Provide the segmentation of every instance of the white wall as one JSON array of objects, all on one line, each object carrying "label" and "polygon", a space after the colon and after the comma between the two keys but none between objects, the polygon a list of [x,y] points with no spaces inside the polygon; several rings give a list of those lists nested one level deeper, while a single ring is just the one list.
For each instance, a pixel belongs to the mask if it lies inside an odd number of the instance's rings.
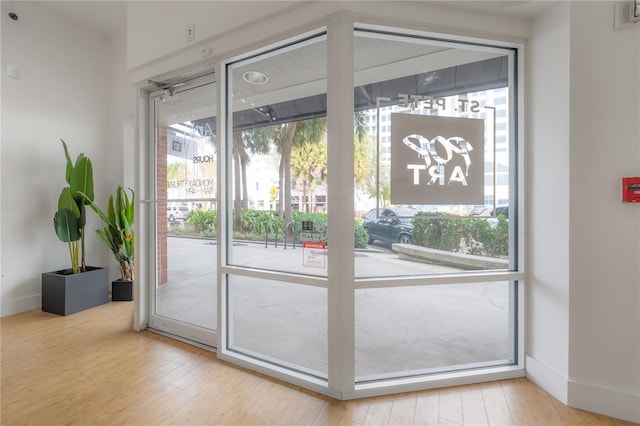
[{"label": "white wall", "polygon": [[528,296],[528,375],[569,405],[633,421],[640,421],[640,206],[621,203],[621,178],[640,174],[640,132],[638,126],[640,107],[639,27],[617,31],[613,29],[614,2],[573,2],[559,5],[535,21],[531,44],[529,141],[529,240],[530,254]]},{"label": "white wall", "polygon": [[[134,188],[134,172],[136,163],[134,157],[134,112],[136,108],[136,91],[134,86],[129,83],[129,76],[126,63],[126,46],[127,42],[126,25],[123,28],[109,35],[108,40],[107,52],[109,68],[108,73],[109,119],[109,134],[106,154],[111,165],[110,172],[104,178],[111,191],[99,204],[103,210],[107,212],[108,195],[115,194],[116,185],[122,185],[125,189]],[[118,264],[112,257],[110,265],[110,271],[113,279],[120,278]]]},{"label": "white wall", "polygon": [[[249,24],[253,21],[274,15],[295,5],[296,1],[244,1],[240,8],[237,2],[231,1],[179,1],[169,2],[162,1],[158,2],[129,2],[128,7],[128,34],[129,32],[127,63],[129,69],[133,69],[162,57],[169,53],[197,43],[202,40],[231,31]],[[186,42],[186,27],[195,23],[195,41]]]},{"label": "white wall", "polygon": [[570,243],[569,238],[569,192],[570,85],[569,6],[568,2],[556,5],[533,23],[533,36],[527,48],[527,97],[528,114],[526,146],[527,184],[526,198],[528,227],[526,243],[529,255],[527,266],[528,278],[526,286],[527,304],[527,367],[530,376],[552,393],[555,397],[566,403],[566,393],[568,373],[569,329],[569,285],[570,281],[569,260]]},{"label": "white wall", "polygon": [[120,178],[125,172],[122,157],[124,148],[123,135],[123,121],[133,120],[130,116],[135,108],[135,91],[128,81],[128,73],[126,69],[126,31],[120,31],[109,37],[107,46],[109,61],[108,77],[107,86],[110,97],[108,113],[109,123],[109,136],[108,141],[110,160],[113,167],[110,178],[116,179],[115,184],[122,183]]},{"label": "white wall", "polygon": [[624,412],[624,406],[629,407],[625,417],[640,423],[640,276],[637,265],[640,257],[640,206],[621,203],[621,177],[640,175],[640,135],[637,124],[640,114],[640,100],[637,96],[640,79],[638,34],[640,25],[632,29],[614,31],[611,21],[614,5],[608,2],[576,3],[571,5],[571,160],[570,231],[571,247],[570,270],[571,279],[569,365],[570,380],[569,403],[581,407],[587,406],[598,412]]},{"label": "white wall", "polygon": [[[2,273],[1,292],[1,315],[5,316],[31,309],[39,309],[41,305],[41,273],[71,267],[67,245],[58,240],[53,229],[53,218],[60,190],[65,184],[64,172],[65,158],[60,138],[66,141],[73,159],[82,151],[93,161],[96,199],[101,205],[106,206],[106,199],[122,176],[122,144],[114,151],[112,144],[109,105],[112,88],[109,83],[111,64],[109,43],[105,37],[81,27],[33,2],[2,2],[2,106],[1,173],[2,177],[1,224],[2,231],[0,268]],[[86,258],[89,265],[112,266],[111,255],[92,233],[102,224],[91,212],[87,224]],[[12,64],[19,72],[19,79],[7,77],[6,64]],[[9,7],[20,16],[16,23],[7,18]],[[118,274],[112,267],[111,276]]]}]

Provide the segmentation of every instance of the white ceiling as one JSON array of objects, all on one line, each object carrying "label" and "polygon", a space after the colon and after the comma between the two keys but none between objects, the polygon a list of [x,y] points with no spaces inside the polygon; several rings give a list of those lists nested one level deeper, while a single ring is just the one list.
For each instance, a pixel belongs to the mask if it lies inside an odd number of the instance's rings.
[{"label": "white ceiling", "polygon": [[[80,1],[50,1],[36,1],[40,4],[54,12],[67,17],[86,27],[91,28],[107,37],[115,31],[123,31],[126,27],[126,1],[94,1],[90,0]],[[538,0],[530,1],[508,0],[499,1],[479,0],[472,1],[464,0],[431,0],[432,3],[448,7],[487,13],[524,18],[533,17],[549,6],[554,1],[548,0]]]}]

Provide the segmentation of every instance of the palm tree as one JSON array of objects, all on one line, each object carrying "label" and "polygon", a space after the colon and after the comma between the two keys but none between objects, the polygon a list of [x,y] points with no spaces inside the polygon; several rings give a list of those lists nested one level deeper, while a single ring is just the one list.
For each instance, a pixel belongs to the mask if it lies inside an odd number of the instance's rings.
[{"label": "palm tree", "polygon": [[[284,223],[287,224],[292,221],[291,196],[291,151],[294,145],[299,146],[308,143],[315,143],[323,139],[326,134],[326,118],[322,117],[303,121],[288,123],[287,128],[286,136],[280,153],[281,157],[280,167],[281,179],[280,193],[284,195],[284,205],[282,210]],[[281,185],[284,184],[284,189]]]},{"label": "palm tree", "polygon": [[233,143],[232,152],[234,167],[233,165],[234,177],[234,220],[234,229],[239,230],[241,229],[242,198],[241,187],[242,189],[241,180],[241,164],[240,159],[242,155],[246,155],[242,138],[242,131],[233,132]]},{"label": "palm tree", "polygon": [[[291,152],[294,146],[299,146],[309,143],[315,143],[323,139],[326,134],[327,126],[325,117],[289,123],[283,126],[285,131],[280,133],[274,140],[279,150],[281,158],[279,171],[280,191],[279,209],[282,213],[284,222],[288,223],[292,220],[291,203]],[[366,186],[373,170],[370,149],[370,140],[368,134],[368,127],[366,123],[367,116],[365,112],[356,112],[354,118],[354,155],[355,159],[354,170],[355,184]],[[322,179],[326,178],[325,174]]]},{"label": "palm tree", "polygon": [[281,156],[279,170],[279,193],[281,194],[279,202],[279,211],[283,218],[285,225],[292,221],[291,202],[291,152],[293,145],[298,124],[298,122],[292,122],[287,125],[286,137],[285,137],[281,152]]},{"label": "palm tree", "polygon": [[363,111],[357,111],[354,116],[354,170],[355,184],[359,186],[366,186],[367,182],[373,171],[370,144],[370,139],[368,133],[368,127],[366,123],[367,119],[367,114]]},{"label": "palm tree", "polygon": [[[290,206],[291,202],[290,171],[290,155],[298,122],[291,122],[283,125],[275,136],[274,141],[277,149],[280,154],[279,173],[279,186],[278,191],[279,195],[277,211],[278,210],[282,216],[286,205]],[[288,192],[287,191],[287,181],[289,181]]]},{"label": "palm tree", "polygon": [[[291,185],[292,179],[292,148],[309,144],[315,144],[324,139],[327,130],[326,117],[270,126],[235,132],[233,140],[234,148],[233,152],[234,164],[237,170],[234,172],[236,201],[233,207],[239,212],[243,209],[240,200],[246,199],[247,195],[246,174],[246,167],[249,163],[249,154],[268,153],[271,146],[275,146],[280,155],[279,174],[279,189],[278,210],[282,216],[285,224],[292,221]],[[355,171],[356,184],[365,184],[371,173],[371,166],[365,112],[355,113],[354,127]],[[324,171],[318,175],[323,181],[326,177],[326,156],[324,162]],[[235,214],[236,226],[240,227],[240,213]],[[307,190],[312,182],[308,180]],[[317,173],[319,166],[314,166]]]},{"label": "palm tree", "polygon": [[390,177],[390,171],[389,167],[385,167],[380,170],[379,176],[379,180],[377,183],[375,176],[371,176],[368,181],[367,188],[370,197],[378,200],[378,196],[382,202],[380,206],[378,202],[376,203],[381,207],[387,207],[389,204],[391,194]]},{"label": "palm tree", "polygon": [[247,176],[246,171],[247,167],[250,163],[250,159],[252,155],[268,154],[270,151],[272,143],[274,131],[274,126],[269,126],[250,129],[242,131],[242,140],[244,149],[240,150],[241,177],[242,181],[243,210],[247,212],[249,203],[248,194]]},{"label": "palm tree", "polygon": [[237,131],[233,133],[233,149],[232,153],[234,164],[234,229],[240,229],[241,225],[241,217],[242,211],[247,211],[249,206],[247,174],[247,167],[250,163],[251,155],[260,154],[267,154],[270,150],[271,143],[274,130],[272,126]]},{"label": "palm tree", "polygon": [[293,147],[291,157],[291,165],[293,175],[302,181],[303,193],[303,200],[306,200],[305,207],[306,212],[312,212],[314,204],[313,199],[313,190],[316,188],[318,180],[322,181],[326,180],[327,172],[327,147],[325,141],[319,141],[315,143],[307,143]]}]

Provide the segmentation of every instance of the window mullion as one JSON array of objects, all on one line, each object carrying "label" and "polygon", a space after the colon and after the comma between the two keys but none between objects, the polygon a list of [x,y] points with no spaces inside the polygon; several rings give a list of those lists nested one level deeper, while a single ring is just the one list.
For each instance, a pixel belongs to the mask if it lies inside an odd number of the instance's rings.
[{"label": "window mullion", "polygon": [[353,392],[355,376],[355,354],[354,271],[354,222],[347,219],[353,217],[354,205],[353,181],[354,165],[353,143],[347,143],[353,140],[354,93],[353,74],[353,24],[348,17],[337,17],[328,25],[327,51],[327,88],[328,158],[328,252],[328,371],[329,387],[341,393]]}]

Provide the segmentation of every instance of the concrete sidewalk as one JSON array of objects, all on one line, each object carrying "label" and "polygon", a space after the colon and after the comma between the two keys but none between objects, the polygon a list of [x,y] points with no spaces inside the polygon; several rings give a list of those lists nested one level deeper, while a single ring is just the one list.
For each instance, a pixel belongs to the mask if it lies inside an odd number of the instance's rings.
[{"label": "concrete sidewalk", "polygon": [[[470,364],[503,362],[510,357],[508,282],[371,289],[356,290],[356,374],[360,381],[400,372],[416,374]],[[327,376],[327,292],[324,288],[234,276],[231,282],[230,305],[232,344],[239,350],[320,376]],[[210,240],[183,238],[168,238],[169,282],[159,288],[157,294],[158,314],[210,329],[217,329],[216,272],[216,245]],[[362,276],[438,273],[460,271],[454,268],[417,263],[399,259],[394,255],[376,250],[356,253],[356,274]],[[244,265],[274,269],[274,265],[286,265],[283,269],[293,272],[309,273],[302,261],[302,248],[295,249],[242,243],[233,247],[233,258]],[[315,274],[327,273],[314,267]]]}]

